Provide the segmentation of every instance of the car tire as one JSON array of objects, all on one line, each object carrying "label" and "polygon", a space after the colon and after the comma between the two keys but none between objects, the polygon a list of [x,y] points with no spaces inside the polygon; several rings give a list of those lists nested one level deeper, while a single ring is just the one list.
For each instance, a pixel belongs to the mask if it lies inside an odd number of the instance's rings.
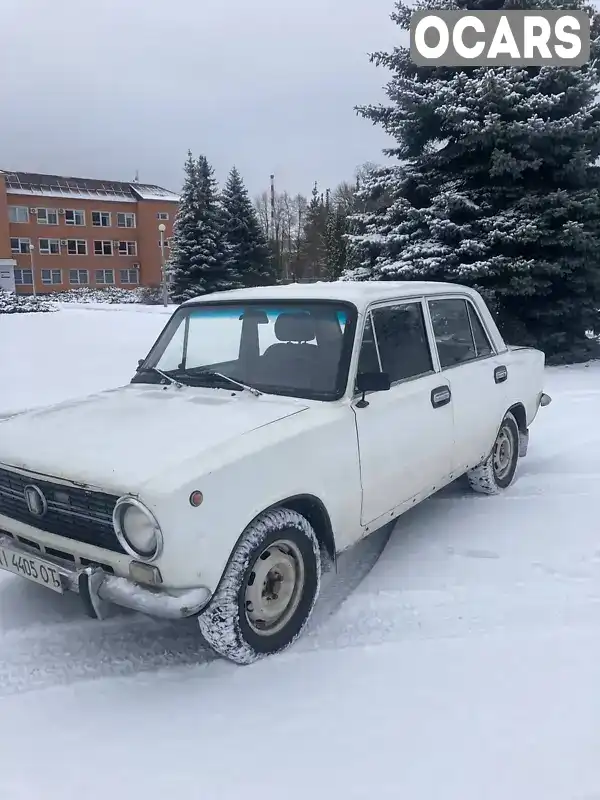
[{"label": "car tire", "polygon": [[226,568],[218,588],[207,609],[198,619],[201,632],[210,647],[219,655],[239,665],[249,664],[265,656],[282,652],[300,636],[310,617],[319,593],[321,577],[321,558],[319,544],[314,530],[306,518],[294,511],[284,508],[278,508],[263,513],[253,521],[243,533]]},{"label": "car tire", "polygon": [[467,476],[471,489],[476,492],[489,495],[498,494],[510,486],[514,479],[519,458],[520,442],[519,428],[514,416],[509,411],[504,418],[489,456],[482,464],[468,472]]}]

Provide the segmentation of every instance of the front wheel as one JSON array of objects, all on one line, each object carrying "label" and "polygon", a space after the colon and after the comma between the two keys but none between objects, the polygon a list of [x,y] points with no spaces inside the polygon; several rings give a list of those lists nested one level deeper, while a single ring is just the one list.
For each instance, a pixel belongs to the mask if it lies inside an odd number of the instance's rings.
[{"label": "front wheel", "polygon": [[509,411],[504,418],[499,430],[491,452],[486,460],[480,465],[467,473],[468,480],[473,491],[485,494],[497,494],[508,487],[513,482],[519,457],[519,429],[515,418]]},{"label": "front wheel", "polygon": [[249,664],[261,657],[281,652],[296,640],[306,625],[314,607],[320,588],[321,566],[320,549],[314,530],[306,518],[292,510],[280,508],[263,513],[246,530],[240,539],[227,567],[220,584],[208,608],[199,618],[200,629],[205,639],[216,653],[238,664]]}]

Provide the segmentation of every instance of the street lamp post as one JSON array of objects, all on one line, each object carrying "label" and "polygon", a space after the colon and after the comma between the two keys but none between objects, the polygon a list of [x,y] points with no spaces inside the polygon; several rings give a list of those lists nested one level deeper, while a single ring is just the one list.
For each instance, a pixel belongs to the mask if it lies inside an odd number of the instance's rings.
[{"label": "street lamp post", "polygon": [[34,262],[34,258],[33,254],[35,249],[34,245],[30,242],[29,246],[30,262],[30,266],[32,274],[32,281],[33,297],[37,297],[36,291],[35,270]]},{"label": "street lamp post", "polygon": [[162,274],[162,286],[163,304],[166,308],[168,304],[168,290],[167,283],[166,266],[164,248],[165,250],[164,234],[166,230],[166,227],[162,222],[158,227],[160,234],[161,264]]}]

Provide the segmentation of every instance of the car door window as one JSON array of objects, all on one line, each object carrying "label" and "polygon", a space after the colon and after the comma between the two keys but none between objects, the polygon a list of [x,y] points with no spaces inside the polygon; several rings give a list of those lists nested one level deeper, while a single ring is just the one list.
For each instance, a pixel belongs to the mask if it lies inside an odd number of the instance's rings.
[{"label": "car door window", "polygon": [[489,339],[477,312],[471,303],[467,303],[476,350],[477,357],[489,356],[493,354],[493,349]]},{"label": "car door window", "polygon": [[392,383],[428,373],[433,370],[431,354],[424,319],[421,302],[413,302],[377,308],[372,311],[373,338],[378,352],[382,371],[388,374]]},{"label": "car door window", "polygon": [[366,320],[363,335],[360,352],[359,351],[358,372],[360,374],[378,372],[380,371],[380,364],[371,321],[371,315],[369,314]]},{"label": "car door window", "polygon": [[475,359],[477,357],[475,344],[472,333],[467,304],[464,299],[454,298],[429,301],[429,306],[437,348],[442,368],[446,368]]}]

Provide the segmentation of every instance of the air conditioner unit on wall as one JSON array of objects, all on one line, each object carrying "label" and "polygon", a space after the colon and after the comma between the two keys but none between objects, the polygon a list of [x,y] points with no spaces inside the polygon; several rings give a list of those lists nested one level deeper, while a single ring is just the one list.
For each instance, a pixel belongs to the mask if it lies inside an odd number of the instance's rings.
[{"label": "air conditioner unit on wall", "polygon": [[29,207],[29,213],[33,215],[37,215],[37,210],[35,207],[31,207],[30,209]]},{"label": "air conditioner unit on wall", "polygon": [[138,263],[133,263],[131,266],[131,268],[136,269],[140,269],[140,264]]},{"label": "air conditioner unit on wall", "polygon": [[65,210],[64,208],[60,208],[59,207],[58,212],[60,215],[64,215],[65,214]]},{"label": "air conditioner unit on wall", "polygon": [[60,245],[63,246],[67,246],[68,242],[68,240],[60,240]]}]

